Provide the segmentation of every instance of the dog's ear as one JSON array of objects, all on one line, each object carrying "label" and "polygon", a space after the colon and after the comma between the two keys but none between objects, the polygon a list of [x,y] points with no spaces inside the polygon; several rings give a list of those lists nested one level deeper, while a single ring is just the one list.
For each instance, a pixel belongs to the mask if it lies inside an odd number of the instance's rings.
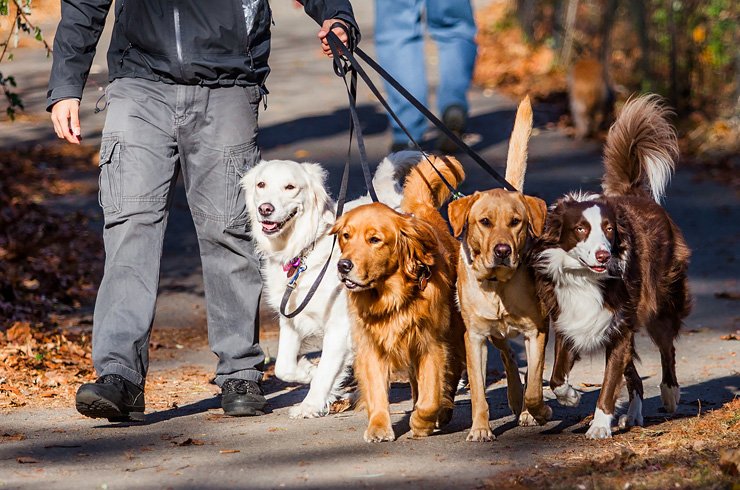
[{"label": "dog's ear", "polygon": [[478,199],[480,194],[476,191],[473,195],[464,197],[453,201],[448,204],[448,215],[450,223],[453,229],[453,234],[456,238],[460,236],[467,222],[470,210],[472,206]]},{"label": "dog's ear", "polygon": [[536,197],[523,195],[529,218],[529,226],[532,236],[536,238],[542,235],[547,214],[547,206],[544,200]]},{"label": "dog's ear", "polygon": [[407,275],[413,280],[417,280],[418,269],[419,263],[429,267],[433,266],[435,262],[435,252],[438,246],[436,237],[430,226],[422,221],[412,217],[403,217],[399,228],[399,262]]},{"label": "dog's ear", "polygon": [[341,216],[335,221],[335,222],[329,232],[330,235],[333,235],[337,233],[344,227],[346,220],[346,214]]},{"label": "dog's ear", "polygon": [[325,213],[331,211],[331,200],[326,190],[325,185],[327,177],[327,172],[320,164],[307,162],[300,164],[306,174],[309,191],[308,195],[313,196],[316,209],[321,213]]}]

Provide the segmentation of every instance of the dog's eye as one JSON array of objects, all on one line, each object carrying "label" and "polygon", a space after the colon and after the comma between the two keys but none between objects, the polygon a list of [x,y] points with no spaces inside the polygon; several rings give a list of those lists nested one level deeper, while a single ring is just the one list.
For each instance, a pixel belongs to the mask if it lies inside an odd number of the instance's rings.
[{"label": "dog's eye", "polygon": [[605,230],[608,234],[609,233],[613,232],[614,229],[613,226],[608,224],[609,225],[606,225]]},{"label": "dog's eye", "polygon": [[381,242],[382,240],[379,238],[375,236],[371,236],[368,241],[372,244],[377,244]]},{"label": "dog's eye", "polygon": [[521,223],[521,220],[518,218],[513,218],[510,223],[509,225],[510,227],[514,227]]},{"label": "dog's eye", "polygon": [[577,226],[575,229],[576,232],[580,234],[582,234],[586,233],[586,231],[585,227],[581,226]]},{"label": "dog's eye", "polygon": [[265,183],[264,181],[261,181],[257,183],[257,188],[261,188],[260,189],[264,188],[266,184]]},{"label": "dog's eye", "polygon": [[342,235],[343,239],[348,240],[350,236],[349,233],[345,232]]},{"label": "dog's eye", "polygon": [[491,223],[489,219],[484,217],[485,218],[480,219],[479,222],[482,226],[486,227],[490,227],[491,225]]},{"label": "dog's eye", "polygon": [[295,189],[295,186],[293,184],[289,184],[285,186],[286,191],[287,190],[291,190]]}]

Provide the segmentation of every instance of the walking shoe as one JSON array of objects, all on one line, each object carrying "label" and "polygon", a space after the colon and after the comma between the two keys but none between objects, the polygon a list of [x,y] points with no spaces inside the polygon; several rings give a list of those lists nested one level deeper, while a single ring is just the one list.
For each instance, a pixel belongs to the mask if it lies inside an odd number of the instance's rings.
[{"label": "walking shoe", "polygon": [[389,153],[394,153],[402,151],[413,150],[417,148],[409,141],[405,142],[393,142],[390,147]]},{"label": "walking shoe", "polygon": [[118,375],[113,374],[101,376],[95,383],[84,383],[78,390],[76,396],[76,409],[80,414],[93,418],[106,418],[111,422],[120,422],[133,421],[140,422],[144,421],[145,400],[143,390],[133,383]]},{"label": "walking shoe", "polygon": [[[461,138],[466,127],[467,121],[467,115],[465,109],[459,105],[451,105],[444,110],[442,118],[442,122],[457,136]],[[441,134],[437,142],[437,148],[445,153],[454,153],[460,150],[455,143],[445,134]]]},{"label": "walking shoe", "polygon": [[223,382],[222,389],[222,407],[226,415],[233,416],[247,416],[264,415],[267,405],[267,401],[259,383],[255,381],[232,378],[228,378]]}]

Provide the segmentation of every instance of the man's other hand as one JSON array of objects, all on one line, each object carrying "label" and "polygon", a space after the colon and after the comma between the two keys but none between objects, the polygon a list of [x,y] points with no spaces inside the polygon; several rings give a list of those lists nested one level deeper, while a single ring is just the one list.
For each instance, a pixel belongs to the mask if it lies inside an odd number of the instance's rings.
[{"label": "man's other hand", "polygon": [[[329,19],[324,21],[320,30],[318,33],[318,38],[320,39],[323,52],[330,58],[334,58],[329,46],[328,41],[326,38],[330,29],[335,33],[342,43],[346,46],[348,46],[349,38],[347,33],[349,29],[346,22],[339,19]],[[339,23],[345,26],[346,30],[339,27],[331,28],[334,23]]]},{"label": "man's other hand", "polygon": [[81,140],[81,131],[79,119],[79,108],[80,102],[76,99],[64,99],[54,104],[52,108],[51,119],[53,123],[55,132],[60,139],[66,139],[69,143],[76,144],[80,144]]}]

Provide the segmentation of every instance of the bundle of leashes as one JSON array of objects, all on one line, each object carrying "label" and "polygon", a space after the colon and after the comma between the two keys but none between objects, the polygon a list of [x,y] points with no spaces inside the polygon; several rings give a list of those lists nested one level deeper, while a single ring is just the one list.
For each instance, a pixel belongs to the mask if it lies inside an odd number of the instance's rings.
[{"label": "bundle of leashes", "polygon": [[[349,177],[353,134],[356,138],[363,175],[368,192],[373,202],[378,202],[377,195],[372,183],[372,175],[370,171],[365,144],[356,107],[357,87],[358,76],[363,80],[373,94],[409,139],[414,146],[424,157],[451,192],[454,199],[463,197],[446,179],[400,120],[356,58],[354,53],[405,98],[456,145],[507,190],[516,191],[514,187],[509,183],[477,153],[452,131],[373,59],[357,46],[350,29],[344,24],[338,22],[332,25],[326,38],[333,55],[333,64],[335,73],[342,78],[347,92],[350,112],[349,133],[349,145],[337,201],[336,218],[341,217],[344,207]],[[329,256],[305,297],[293,311],[288,313],[286,308],[296,284],[297,275],[287,286],[281,302],[280,313],[289,319],[297,315],[307,306],[321,282],[330,264],[336,244],[336,235],[333,240]],[[339,27],[347,33],[350,45],[346,47],[332,30]]]}]

